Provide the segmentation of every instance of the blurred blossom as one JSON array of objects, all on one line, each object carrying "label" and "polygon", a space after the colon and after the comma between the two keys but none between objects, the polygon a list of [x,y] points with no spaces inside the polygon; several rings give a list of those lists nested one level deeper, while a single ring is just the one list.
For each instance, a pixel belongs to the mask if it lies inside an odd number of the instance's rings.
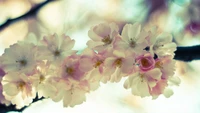
[{"label": "blurred blossom", "polygon": [[[119,28],[119,34],[121,34],[122,29],[126,23],[143,22],[143,26],[149,30],[149,26],[156,26],[159,32],[164,31],[172,34],[173,37],[177,43],[182,46],[186,46],[200,44],[199,32],[200,30],[200,0],[130,0],[56,0],[49,3],[42,8],[40,10],[36,15],[29,18],[23,19],[15,23],[8,26],[0,32],[0,53],[3,53],[4,49],[17,42],[17,41],[27,39],[27,41],[34,40],[35,43],[45,35],[56,33],[59,35],[63,33],[76,41],[73,49],[82,50],[86,47],[87,40],[89,40],[88,31],[90,27],[103,22],[116,22]],[[109,83],[105,85],[101,83],[99,89],[87,95],[87,102],[73,108],[63,108],[61,103],[55,103],[50,100],[46,100],[33,105],[24,111],[24,113],[32,113],[57,112],[66,113],[64,112],[76,113],[80,113],[80,111],[90,113],[134,113],[132,112],[141,113],[181,113],[179,112],[188,113],[199,113],[200,109],[199,108],[200,100],[199,96],[200,94],[199,87],[200,89],[199,68],[198,70],[199,64],[198,60],[191,63],[179,62],[178,61],[175,74],[181,78],[182,82],[179,87],[173,89],[175,94],[170,98],[165,98],[161,95],[157,100],[153,100],[150,98],[141,98],[137,96],[133,96],[129,90],[126,90],[122,87],[124,80],[116,84]],[[46,0],[0,0],[0,25],[4,23],[9,18],[15,18],[25,13],[38,4]],[[152,13],[148,13],[150,8],[156,9]],[[147,16],[149,16],[149,20],[145,21]]]},{"label": "blurred blossom", "polygon": [[14,18],[19,16],[27,12],[31,7],[30,3],[26,0],[13,0],[15,1],[11,0],[2,0],[4,1],[0,1],[0,7],[4,7],[4,9],[2,10],[0,10],[0,12],[5,11],[7,15],[6,14],[6,19],[10,18]]}]

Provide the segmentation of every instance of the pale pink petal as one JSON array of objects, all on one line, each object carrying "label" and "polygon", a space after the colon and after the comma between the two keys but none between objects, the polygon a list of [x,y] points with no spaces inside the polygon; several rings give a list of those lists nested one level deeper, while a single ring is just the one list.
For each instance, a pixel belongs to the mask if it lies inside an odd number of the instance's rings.
[{"label": "pale pink petal", "polygon": [[125,53],[121,51],[115,50],[114,49],[113,54],[118,57],[125,58]]},{"label": "pale pink petal", "polygon": [[92,69],[93,69],[94,62],[93,64],[92,59],[88,58],[81,58],[79,62],[80,64],[79,65],[79,69],[84,72],[87,72],[91,70]]},{"label": "pale pink petal", "polygon": [[114,57],[109,57],[105,59],[104,63],[105,67],[110,68],[114,67],[113,66],[114,61],[115,63],[116,58]]},{"label": "pale pink petal", "polygon": [[105,44],[103,42],[99,41],[100,42],[96,42],[94,41],[90,40],[87,42],[87,46],[90,48],[93,48],[97,46],[103,46]]},{"label": "pale pink petal", "polygon": [[18,88],[17,88],[16,84],[8,83],[4,85],[3,86],[3,91],[7,94],[5,95],[13,96],[17,95],[19,92]]},{"label": "pale pink petal", "polygon": [[167,98],[168,98],[174,94],[172,90],[168,88],[165,88],[164,93],[163,91],[163,95]]},{"label": "pale pink petal", "polygon": [[126,41],[124,42],[129,42],[128,30],[130,29],[131,24],[127,24],[123,27],[122,34],[122,40]]},{"label": "pale pink petal", "polygon": [[150,95],[149,90],[148,84],[145,82],[139,82],[137,86],[139,93],[140,91],[140,96],[142,97],[149,96]]},{"label": "pale pink petal", "polygon": [[[67,91],[64,93],[63,104],[64,107],[68,107],[70,104],[72,100],[73,102],[72,94],[71,90],[69,91]],[[78,97],[77,96],[77,98],[78,98]]]},{"label": "pale pink petal", "polygon": [[129,40],[131,38],[136,39],[139,34],[141,30],[141,25],[139,23],[135,23],[132,25],[130,25],[128,32]]},{"label": "pale pink petal", "polygon": [[145,39],[149,34],[149,33],[143,30],[142,30],[140,34],[139,32],[139,35],[137,37],[137,43],[141,43],[147,40]]},{"label": "pale pink petal", "polygon": [[82,103],[86,100],[85,93],[86,92],[80,89],[76,88],[77,89],[73,89],[72,94],[72,100],[70,104],[70,107],[75,107],[73,106],[78,105]]},{"label": "pale pink petal", "polygon": [[156,68],[154,69],[153,69],[149,71],[144,75],[146,75],[154,79],[158,80],[162,79],[161,78],[162,73],[161,73],[160,69]]},{"label": "pale pink petal", "polygon": [[[65,51],[71,50],[74,46],[75,42],[75,40],[71,40],[63,39],[62,42],[63,40],[61,47],[59,47]],[[69,39],[71,38],[67,37],[65,38],[69,38]]]},{"label": "pale pink petal", "polygon": [[122,73],[126,73],[127,74],[132,72],[134,67],[133,64],[134,66],[134,58],[130,57],[126,58],[123,60],[122,68],[121,66]]},{"label": "pale pink petal", "polygon": [[110,25],[106,23],[102,23],[94,27],[94,29],[93,29],[95,33],[99,36],[104,37],[110,34],[111,30],[112,29],[108,26]]},{"label": "pale pink petal", "polygon": [[88,36],[95,42],[97,42],[102,40],[102,37],[98,36],[93,30],[93,27],[92,29],[88,31]]},{"label": "pale pink petal", "polygon": [[174,77],[169,77],[170,84],[179,86],[179,85],[181,82],[180,78],[176,76],[172,76]]}]

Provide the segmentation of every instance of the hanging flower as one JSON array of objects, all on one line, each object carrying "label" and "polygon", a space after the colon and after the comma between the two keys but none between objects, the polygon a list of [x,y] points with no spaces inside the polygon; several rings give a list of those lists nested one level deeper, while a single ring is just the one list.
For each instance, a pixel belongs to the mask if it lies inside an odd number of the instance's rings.
[{"label": "hanging flower", "polygon": [[151,53],[155,53],[158,57],[160,57],[168,55],[174,56],[174,52],[176,49],[176,45],[173,41],[172,43],[172,35],[167,33],[161,33],[159,34],[155,28],[153,28],[149,31],[150,33],[150,34],[148,38],[149,38],[150,51]]},{"label": "hanging flower", "polygon": [[33,73],[35,68],[36,68],[37,64],[37,63],[39,60],[36,53],[37,53],[37,47],[31,43],[27,43],[19,42],[15,44],[10,46],[10,48],[5,49],[5,51],[1,58],[0,59],[2,67],[6,73],[9,72],[19,72],[27,74],[29,74]]},{"label": "hanging flower", "polygon": [[0,68],[0,103],[3,104],[9,105],[10,103],[10,101],[6,100],[3,94],[3,90],[2,83],[1,84],[3,76],[7,73],[3,72],[5,71],[1,69],[3,68]]},{"label": "hanging flower", "polygon": [[78,81],[81,80],[83,77],[84,79],[84,76],[85,72],[80,69],[80,64],[79,59],[80,61],[80,56],[76,55],[73,55],[69,56],[64,60],[60,71],[61,71],[61,75],[63,78],[70,79],[68,78],[73,79]]},{"label": "hanging flower", "polygon": [[43,38],[44,46],[39,46],[40,52],[40,56],[43,60],[47,60],[53,64],[59,64],[63,61],[65,57],[72,55],[70,54],[75,54],[77,51],[71,49],[74,47],[75,41],[76,40],[70,39],[71,38],[65,35],[59,36],[57,34],[53,34],[53,35],[46,36]]},{"label": "hanging flower", "polygon": [[114,46],[115,44],[114,48],[117,49],[119,49],[125,51],[127,51],[133,53],[138,53],[136,54],[142,53],[147,46],[147,42],[145,38],[148,36],[148,32],[147,32],[143,30],[141,30],[141,25],[138,23],[134,23],[136,24],[127,24],[123,27],[122,34],[121,38],[117,38],[119,39],[115,41]]},{"label": "hanging flower", "polygon": [[155,64],[155,61],[152,55],[148,53],[147,53],[143,55],[142,55],[137,58],[136,57],[136,62],[139,66],[141,71],[142,70],[143,71],[147,71],[153,69]]},{"label": "hanging flower", "polygon": [[124,84],[124,88],[128,89],[131,88],[133,96],[134,95],[140,96],[143,97],[152,95],[150,93],[151,89],[155,87],[159,80],[161,80],[161,75],[162,75],[161,71],[157,68],[156,68],[154,69],[153,69],[143,73],[144,72],[137,72],[130,75],[129,75]]},{"label": "hanging flower", "polygon": [[88,41],[87,44],[89,48],[96,50],[99,52],[104,50],[111,49],[113,47],[113,43],[116,37],[119,35],[118,30],[119,30],[118,26],[114,23],[104,23],[100,24],[91,28],[88,33],[88,34],[91,39],[91,40]]},{"label": "hanging flower", "polygon": [[31,75],[30,78],[31,81],[33,86],[31,87],[34,87],[36,90],[38,94],[39,99],[41,97],[52,97],[54,95],[54,91],[56,90],[54,86],[49,82],[49,80],[51,77],[55,77],[57,73],[56,72],[57,68],[53,67],[49,64],[44,62],[41,62],[37,67],[35,74]]},{"label": "hanging flower", "polygon": [[18,108],[19,108],[29,105],[36,96],[36,92],[34,88],[33,89],[32,84],[29,78],[29,77],[24,74],[16,73],[12,73],[6,74],[3,78],[2,82],[3,88],[3,93],[5,97],[7,100],[11,101],[12,104],[16,104]]},{"label": "hanging flower", "polygon": [[106,58],[105,61],[104,66],[105,64],[105,69],[103,75],[102,81],[105,83],[108,81],[115,82],[119,82],[121,80],[122,76],[124,76],[128,74],[129,74],[134,71],[134,65],[133,67],[134,61],[134,56],[129,56],[123,52],[115,50],[116,51],[113,51],[112,55]]}]

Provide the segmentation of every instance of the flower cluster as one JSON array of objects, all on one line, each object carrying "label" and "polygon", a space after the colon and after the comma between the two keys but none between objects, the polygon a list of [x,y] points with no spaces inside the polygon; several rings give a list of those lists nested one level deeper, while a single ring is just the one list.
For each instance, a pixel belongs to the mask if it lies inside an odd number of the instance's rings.
[{"label": "flower cluster", "polygon": [[11,103],[17,105],[18,108],[29,105],[36,96],[50,98],[56,102],[63,100],[63,107],[74,106],[83,103],[86,99],[85,94],[95,90],[100,86],[100,82],[106,83],[109,82],[119,82],[123,77],[127,78],[124,83],[124,88],[128,89],[130,88],[133,94],[141,97],[150,96],[157,98],[161,93],[168,97],[173,94],[168,88],[170,81],[176,81],[176,86],[180,82],[178,78],[174,78],[175,65],[175,61],[173,60],[174,52],[176,49],[176,44],[172,42],[172,37],[170,34],[157,32],[157,29],[153,28],[149,30],[142,29],[139,23],[125,25],[120,36],[118,25],[114,23],[103,23],[91,28],[88,33],[90,39],[87,43],[88,47],[81,54],[77,54],[77,50],[72,50],[76,41],[65,35],[58,36],[57,34],[46,36],[36,44],[29,42],[19,42],[6,49],[4,53],[0,58],[0,66],[3,73],[1,79],[0,89],[1,93],[0,98],[0,103]]}]

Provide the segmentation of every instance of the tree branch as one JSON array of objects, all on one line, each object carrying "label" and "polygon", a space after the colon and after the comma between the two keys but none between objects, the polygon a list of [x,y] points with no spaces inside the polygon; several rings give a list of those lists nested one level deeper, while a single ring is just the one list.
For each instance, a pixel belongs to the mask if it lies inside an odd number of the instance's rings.
[{"label": "tree branch", "polygon": [[[15,105],[11,105],[7,106],[3,104],[0,104],[0,113],[5,113],[13,111],[21,112],[30,106],[24,106],[23,108],[19,109],[17,109]],[[44,97],[40,98],[38,98],[38,95],[34,100],[33,98],[33,102],[30,104],[32,104],[38,101],[45,99]]]},{"label": "tree branch", "polygon": [[177,47],[177,51],[176,49],[174,59],[176,60],[185,61],[183,62],[188,62],[194,60],[200,60],[200,45],[195,45],[197,46],[193,46],[181,47]]},{"label": "tree branch", "polygon": [[48,0],[44,2],[38,5],[37,5],[31,9],[31,10],[24,14],[18,17],[12,19],[8,19],[6,22],[1,25],[0,26],[0,32],[4,29],[11,24],[16,22],[20,20],[31,16],[35,16],[36,13],[44,6],[51,1],[55,1],[53,0]]}]

